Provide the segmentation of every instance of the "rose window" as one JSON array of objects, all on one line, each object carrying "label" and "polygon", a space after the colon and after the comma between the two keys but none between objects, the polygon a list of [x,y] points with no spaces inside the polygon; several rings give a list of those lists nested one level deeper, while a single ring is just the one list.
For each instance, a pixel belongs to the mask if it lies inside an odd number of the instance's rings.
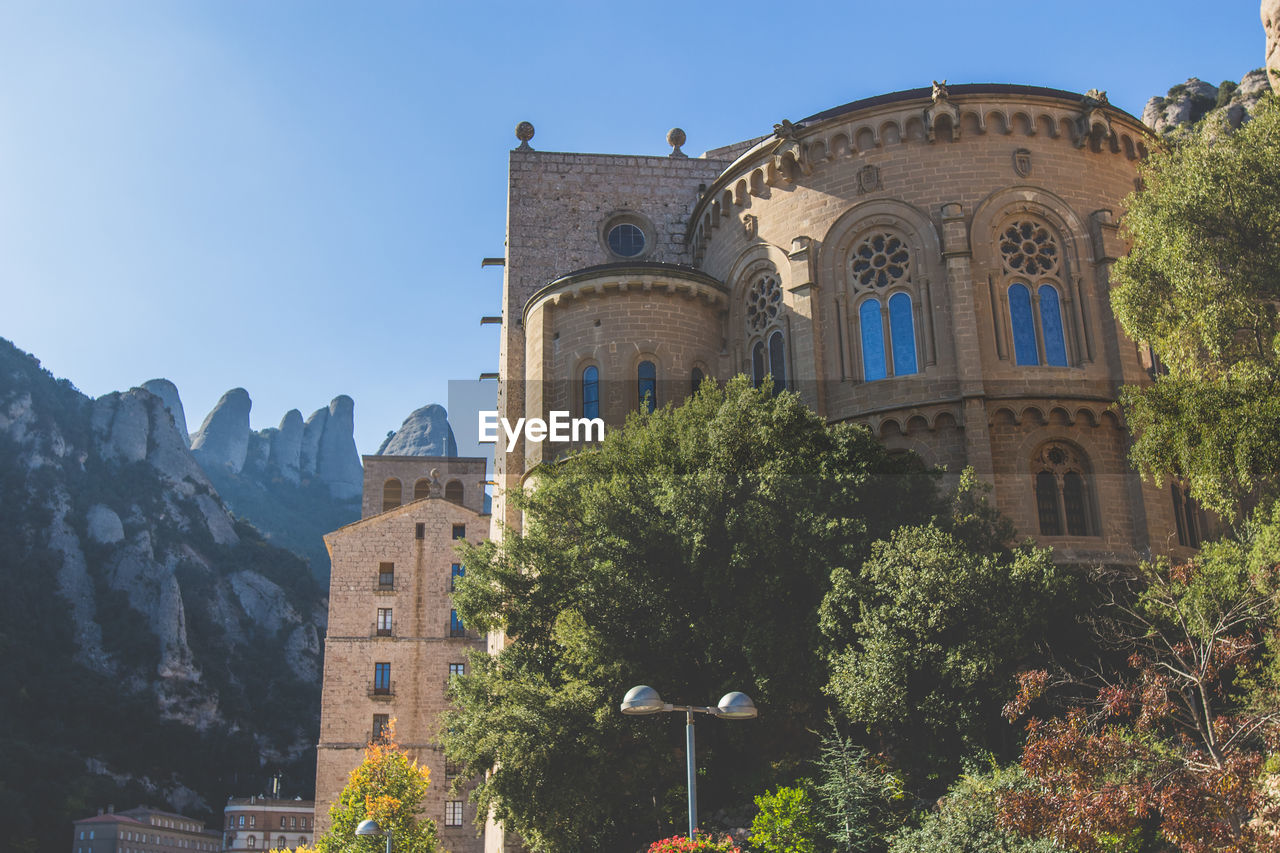
[{"label": "rose window", "polygon": [[910,256],[907,247],[899,237],[885,233],[870,235],[860,243],[854,251],[852,259],[852,273],[857,284],[863,287],[885,288],[909,277],[909,268]]},{"label": "rose window", "polygon": [[777,278],[771,274],[764,274],[758,278],[751,288],[747,298],[747,323],[752,331],[762,331],[778,317],[782,303],[782,292]]},{"label": "rose window", "polygon": [[1006,268],[1013,272],[1030,276],[1055,271],[1059,263],[1059,252],[1055,240],[1047,228],[1041,224],[1029,221],[1020,221],[1012,224],[1001,234],[1000,247]]}]

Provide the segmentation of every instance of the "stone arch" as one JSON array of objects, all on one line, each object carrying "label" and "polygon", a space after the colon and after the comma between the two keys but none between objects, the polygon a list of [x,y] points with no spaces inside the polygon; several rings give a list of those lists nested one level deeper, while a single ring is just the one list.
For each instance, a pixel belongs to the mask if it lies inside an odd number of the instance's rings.
[{"label": "stone arch", "polygon": [[825,142],[819,139],[808,143],[806,150],[806,155],[812,164],[826,161],[829,157]]},{"label": "stone arch", "polygon": [[1019,425],[1021,420],[1019,414],[1011,408],[1007,406],[1001,406],[994,411],[991,418],[991,425]]},{"label": "stone arch", "polygon": [[855,133],[855,143],[858,151],[864,151],[876,148],[878,144],[874,131],[870,127],[864,126],[857,129]]},{"label": "stone arch", "polygon": [[1011,121],[1011,131],[1026,136],[1036,135],[1034,118],[1026,112],[1018,111],[1013,114]]},{"label": "stone arch", "polygon": [[830,145],[830,151],[833,159],[843,158],[848,156],[852,153],[850,140],[848,135],[843,133],[838,133],[832,137]]},{"label": "stone arch", "polygon": [[1032,419],[1031,423],[1036,426],[1045,426],[1049,424],[1049,419],[1046,413],[1039,405],[1034,404],[1030,404],[1023,407],[1019,419],[1019,423],[1027,422],[1029,416]]},{"label": "stone arch", "polygon": [[1059,134],[1056,122],[1052,116],[1048,114],[1040,114],[1036,117],[1035,126],[1038,132],[1050,138],[1057,138]]},{"label": "stone arch", "polygon": [[958,421],[956,415],[950,411],[943,409],[937,412],[934,418],[933,423],[931,428],[935,431],[953,429],[958,428]]},{"label": "stone arch", "polygon": [[1122,147],[1126,158],[1131,160],[1136,159],[1137,155],[1132,137],[1127,134],[1122,134],[1120,138]]},{"label": "stone arch", "polygon": [[[732,265],[726,279],[730,289],[729,307],[727,312],[728,338],[736,343],[731,354],[736,371],[753,376],[752,347],[762,341],[767,349],[769,336],[775,331],[781,331],[786,342],[785,314],[787,309],[787,296],[791,266],[785,252],[778,246],[761,242],[750,246],[742,252]],[[774,275],[781,290],[782,302],[778,316],[753,327],[748,318],[748,293],[764,274]],[[788,373],[795,365],[787,365]]]},{"label": "stone arch", "polygon": [[979,113],[972,111],[964,111],[960,117],[961,136],[971,135],[973,136],[985,134],[986,129],[982,117]]},{"label": "stone arch", "polygon": [[744,207],[748,204],[747,200],[749,196],[747,183],[745,179],[737,180],[734,191],[734,201],[737,206]]},{"label": "stone arch", "polygon": [[916,413],[909,416],[906,423],[906,434],[911,434],[924,431],[925,432],[930,431],[930,427],[927,419],[923,414]]},{"label": "stone arch", "polygon": [[765,191],[765,176],[763,170],[758,168],[750,172],[749,180],[750,194],[756,196],[763,196]]},{"label": "stone arch", "polygon": [[457,504],[462,504],[464,500],[464,488],[462,482],[456,479],[452,479],[447,482],[444,489],[444,498],[448,501]]},{"label": "stone arch", "polygon": [[382,492],[382,511],[384,512],[402,505],[402,485],[400,480],[393,477],[384,481]]},{"label": "stone arch", "polygon": [[[1037,535],[1100,537],[1103,533],[1102,523],[1103,513],[1100,505],[1095,460],[1098,454],[1091,441],[1080,441],[1080,436],[1060,427],[1050,427],[1028,433],[1018,447],[1016,459],[1025,466],[1026,476],[1017,476],[1016,481],[1022,485],[1015,487],[1029,507],[1034,507],[1037,515]],[[1070,510],[1066,505],[1070,486],[1064,482],[1064,473],[1073,471],[1083,478],[1083,530],[1070,531]],[[1045,502],[1037,479],[1043,470],[1055,474],[1056,494],[1052,495],[1060,524],[1065,523],[1058,532],[1044,532]],[[1046,450],[1060,447],[1068,458],[1060,461],[1043,458]]]},{"label": "stone arch", "polygon": [[1124,428],[1119,414],[1110,407],[1102,412],[1100,420],[1101,425],[1114,430],[1121,430]]},{"label": "stone arch", "polygon": [[883,416],[875,426],[875,431],[877,438],[883,440],[888,438],[901,437],[906,437],[906,431],[898,419],[894,416]]},{"label": "stone arch", "polygon": [[924,141],[926,137],[923,121],[918,116],[911,116],[906,120],[903,131],[903,136],[905,140],[912,141]]},{"label": "stone arch", "polygon": [[924,471],[929,471],[937,466],[937,458],[933,448],[927,443],[908,435],[898,435],[884,437],[883,446],[890,455],[895,455],[904,451],[909,451],[917,456]]},{"label": "stone arch", "polygon": [[414,484],[413,499],[415,501],[430,497],[431,481],[427,478],[418,478]]},{"label": "stone arch", "polygon": [[1056,405],[1051,408],[1048,415],[1048,419],[1051,424],[1066,425],[1070,425],[1074,424],[1074,418],[1068,410],[1064,406]]},{"label": "stone arch", "polygon": [[1091,407],[1087,406],[1082,406],[1076,409],[1074,418],[1076,422],[1083,420],[1086,425],[1090,427],[1098,427],[1100,424],[1098,413]]},{"label": "stone arch", "polygon": [[889,120],[880,125],[879,132],[879,137],[882,145],[886,146],[901,143],[902,135],[897,121]]},{"label": "stone arch", "polygon": [[1002,135],[1006,135],[1010,133],[1009,119],[1004,112],[997,110],[991,110],[986,113],[985,118],[985,125],[988,132]]},{"label": "stone arch", "polygon": [[933,126],[934,138],[937,140],[947,142],[954,142],[957,135],[957,129],[951,116],[945,113],[939,115],[935,118]]}]

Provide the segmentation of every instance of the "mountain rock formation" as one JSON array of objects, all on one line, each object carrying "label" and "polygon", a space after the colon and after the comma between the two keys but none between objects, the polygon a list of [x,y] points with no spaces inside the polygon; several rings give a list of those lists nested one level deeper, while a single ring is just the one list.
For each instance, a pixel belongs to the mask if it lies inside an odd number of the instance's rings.
[{"label": "mountain rock formation", "polygon": [[389,434],[377,451],[377,455],[432,456],[457,456],[457,448],[455,438],[444,407],[437,404],[430,404],[412,412],[405,420],[399,429]]},{"label": "mountain rock formation", "polygon": [[1238,127],[1261,97],[1268,91],[1267,72],[1261,68],[1245,74],[1238,84],[1231,81],[1223,81],[1218,87],[1194,77],[1173,87],[1163,96],[1151,97],[1143,110],[1142,121],[1157,133],[1166,134],[1191,125],[1210,115],[1223,115],[1232,127]]},{"label": "mountain rock formation", "polygon": [[178,390],[172,382],[166,379],[153,379],[145,382],[140,386],[160,398],[173,417],[175,425],[185,444],[189,447],[190,443],[184,410],[181,401]]},{"label": "mountain rock formation", "polygon": [[169,401],[142,387],[89,399],[64,380],[55,380],[31,357],[0,339],[0,583],[0,684],[0,806],[12,845],[49,850],[64,845],[67,822],[88,802],[162,801],[196,815],[212,816],[228,793],[250,789],[279,768],[307,790],[318,729],[320,642],[327,614],[325,590],[296,555],[267,543],[254,528],[232,516],[196,457],[235,459],[238,444],[231,432],[247,409],[247,394],[233,395],[208,418],[197,450],[188,449],[174,392]]},{"label": "mountain rock formation", "polygon": [[1273,91],[1280,93],[1280,0],[1262,0],[1260,11],[1262,21],[1266,35],[1265,67],[1268,71],[1269,83]]}]

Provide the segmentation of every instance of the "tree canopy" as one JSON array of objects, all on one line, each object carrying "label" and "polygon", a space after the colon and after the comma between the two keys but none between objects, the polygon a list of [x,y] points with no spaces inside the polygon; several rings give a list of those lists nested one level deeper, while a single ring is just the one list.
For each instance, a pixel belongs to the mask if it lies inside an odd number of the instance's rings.
[{"label": "tree canopy", "polygon": [[863,427],[827,424],[791,394],[773,396],[739,378],[722,390],[708,383],[682,406],[635,416],[596,448],[537,470],[534,487],[513,498],[525,517],[524,530],[466,551],[467,574],[454,596],[461,617],[478,630],[504,629],[511,642],[494,657],[476,656],[471,673],[455,682],[456,711],[446,719],[445,751],[483,779],[476,790],[482,813],[489,809],[537,850],[605,850],[658,837],[681,825],[684,802],[683,743],[676,714],[628,719],[617,710],[623,692],[635,684],[653,685],[667,701],[712,704],[729,689],[746,691],[761,709],[759,722],[705,721],[697,726],[701,813],[741,802],[787,776],[816,748],[815,730],[827,714],[825,648],[816,615],[836,567],[858,568],[872,543],[900,524],[925,521],[940,509],[933,480],[910,459],[891,458]]},{"label": "tree canopy", "polygon": [[1149,387],[1125,389],[1122,401],[1136,438],[1133,457],[1141,467],[1158,476],[1188,477],[1193,495],[1208,507],[1230,519],[1255,500],[1273,500],[1280,491],[1280,331],[1276,308],[1280,295],[1280,104],[1271,94],[1260,102],[1251,120],[1235,131],[1211,122],[1158,151],[1141,167],[1142,190],[1128,197],[1124,223],[1133,248],[1115,264],[1112,305],[1129,336],[1149,343],[1166,371]]},{"label": "tree canopy", "polygon": [[415,761],[395,743],[393,726],[385,738],[366,746],[363,762],[353,769],[348,782],[330,809],[331,828],[315,840],[317,853],[381,853],[385,848],[385,836],[356,836],[356,828],[364,819],[374,819],[384,832],[392,832],[392,853],[437,853],[436,825],[433,820],[422,816],[422,805],[429,783],[429,770]]}]

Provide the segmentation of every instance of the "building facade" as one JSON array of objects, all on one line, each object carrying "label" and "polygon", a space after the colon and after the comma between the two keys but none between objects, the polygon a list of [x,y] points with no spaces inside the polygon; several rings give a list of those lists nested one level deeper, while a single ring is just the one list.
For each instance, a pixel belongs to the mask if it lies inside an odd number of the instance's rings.
[{"label": "building facade", "polygon": [[315,802],[310,800],[253,796],[241,798],[229,798],[224,809],[224,825],[222,835],[222,851],[235,851],[293,849],[314,844],[315,833],[314,824]]},{"label": "building facade", "polygon": [[475,827],[475,810],[465,793],[450,793],[457,774],[439,748],[440,713],[448,707],[449,677],[466,672],[468,651],[484,649],[484,641],[463,626],[449,600],[454,582],[466,570],[455,551],[460,542],[479,543],[489,536],[489,515],[484,511],[486,460],[475,458],[365,456],[362,519],[324,537],[332,562],[329,619],[326,639],[315,813],[318,832],[328,828],[329,812],[369,742],[381,739],[394,724],[396,741],[431,774],[423,815],[435,820],[443,847],[457,853],[481,849]]},{"label": "building facade", "polygon": [[[968,465],[994,487],[994,501],[1024,535],[1034,536],[1067,560],[1132,564],[1147,555],[1195,545],[1199,514],[1178,489],[1142,483],[1127,462],[1128,435],[1114,404],[1121,386],[1150,381],[1142,351],[1121,330],[1109,308],[1110,266],[1124,250],[1117,224],[1125,196],[1133,191],[1151,134],[1137,119],[1109,105],[1103,92],[1080,95],[1029,85],[938,85],[848,103],[795,123],[783,120],[769,135],[688,158],[680,150],[685,133],[673,129],[669,157],[535,152],[529,124],[517,130],[523,144],[510,154],[499,408],[510,422],[559,410],[598,415],[615,427],[648,396],[649,405],[679,402],[703,378],[744,374],[794,391],[825,419],[864,423],[891,449],[911,450],[954,475]],[[526,443],[511,450],[497,446],[494,521],[518,529],[521,521],[503,498],[540,462],[566,450],[563,445]]]},{"label": "building facade", "polygon": [[144,807],[140,807],[116,813],[111,805],[104,811],[100,809],[97,815],[73,822],[72,850],[76,853],[193,853],[211,853],[221,848],[221,835],[215,831],[209,830],[199,820],[175,813]]}]

